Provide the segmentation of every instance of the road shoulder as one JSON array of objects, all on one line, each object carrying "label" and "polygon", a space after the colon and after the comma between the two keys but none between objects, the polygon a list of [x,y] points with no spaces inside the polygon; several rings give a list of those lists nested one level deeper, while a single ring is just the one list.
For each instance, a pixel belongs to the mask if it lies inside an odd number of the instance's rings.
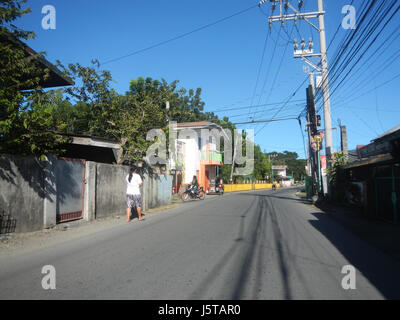
[{"label": "road shoulder", "polygon": [[330,203],[326,203],[317,205],[312,204],[312,201],[306,199],[304,193],[298,192],[294,194],[299,198],[303,199],[305,203],[313,207],[317,210],[330,216],[331,218],[351,232],[359,238],[380,251],[386,254],[399,263],[400,263],[400,226],[383,221],[363,216],[356,212],[350,208]]},{"label": "road shoulder", "polygon": [[[43,229],[38,231],[25,233],[20,233],[0,236],[0,259],[8,258],[30,252],[50,247],[62,243],[99,232],[108,230],[122,226],[127,224],[124,213],[120,215],[107,217],[91,221],[79,220],[71,222],[59,224],[56,227],[48,229]],[[171,204],[162,206],[152,209],[147,209],[143,216],[157,214],[180,207],[180,203],[173,203]],[[136,218],[128,223],[138,223]]]}]

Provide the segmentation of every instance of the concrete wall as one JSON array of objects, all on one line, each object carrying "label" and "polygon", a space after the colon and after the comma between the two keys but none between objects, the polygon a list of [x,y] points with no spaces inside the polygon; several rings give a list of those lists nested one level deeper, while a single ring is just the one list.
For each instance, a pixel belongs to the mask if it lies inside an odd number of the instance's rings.
[{"label": "concrete wall", "polygon": [[[272,184],[268,183],[262,183],[260,184],[225,184],[224,187],[224,192],[228,192],[245,191],[255,190],[268,189],[272,189]],[[277,189],[278,188],[282,186],[280,184],[276,184]]]},{"label": "concrete wall", "polygon": [[16,222],[15,232],[25,232],[39,230],[43,228],[43,219],[45,190],[44,169],[33,157],[18,157],[2,155],[0,157],[0,215],[10,215]]},{"label": "concrete wall", "polygon": [[161,175],[157,178],[158,191],[157,189],[157,205],[165,205],[171,203],[172,197],[172,182],[173,176]]},{"label": "concrete wall", "polygon": [[[95,217],[98,218],[123,214],[126,208],[125,202],[126,188],[126,184],[125,180],[126,176],[129,172],[129,167],[125,166],[105,164],[96,163],[96,173],[95,208]],[[88,191],[93,193],[93,190]]]},{"label": "concrete wall", "polygon": [[172,176],[166,175],[162,175],[151,177],[145,174],[142,190],[142,194],[143,210],[146,211],[146,210],[171,203],[172,199]]},{"label": "concrete wall", "polygon": [[[17,157],[5,155],[0,155],[0,215],[10,215],[16,222],[15,232],[30,232],[57,225],[56,216],[59,206],[57,193],[71,186],[71,178],[66,178],[66,174],[57,169],[62,161],[53,156],[49,156],[48,160],[39,164],[33,157]],[[125,179],[130,167],[115,165],[103,164],[87,161],[85,165],[85,178],[83,212],[83,219],[89,221],[99,218],[125,214],[126,206],[125,196],[126,192],[126,184]],[[172,176],[161,175],[152,177],[145,176],[141,192],[143,200],[143,211],[170,203],[172,199]],[[66,186],[60,187],[60,181],[65,181]],[[68,195],[74,190],[67,190]],[[63,176],[57,178],[57,173]]]},{"label": "concrete wall", "polygon": [[[99,218],[124,214],[126,207],[126,202],[125,198],[126,192],[126,184],[125,180],[126,176],[129,172],[129,167],[125,166],[102,164],[96,163],[96,178],[95,203],[87,207],[95,211],[95,218]],[[143,186],[141,187],[142,201],[142,209],[145,213],[146,210],[171,203],[172,199],[172,176],[166,176],[162,175],[150,177],[146,174],[143,178]],[[94,192],[89,188],[88,195]]]}]

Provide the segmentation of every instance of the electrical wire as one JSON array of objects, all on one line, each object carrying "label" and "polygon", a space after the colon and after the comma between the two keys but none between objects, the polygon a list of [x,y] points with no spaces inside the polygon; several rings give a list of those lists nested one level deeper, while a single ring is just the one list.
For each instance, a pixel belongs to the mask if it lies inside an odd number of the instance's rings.
[{"label": "electrical wire", "polygon": [[[288,42],[286,46],[283,54],[282,54],[280,62],[274,77],[272,82],[271,84],[271,88],[265,103],[268,103],[269,100],[273,90],[274,90],[277,78],[279,74],[285,57],[289,42]],[[293,32],[294,26],[292,26],[291,33],[289,37],[290,38]],[[275,117],[277,114],[277,113],[273,116]],[[253,117],[254,119],[254,115],[253,113]],[[259,110],[257,109],[256,109],[257,111]],[[265,128],[265,125],[264,126]]]},{"label": "electrical wire", "polygon": [[[372,46],[388,25],[389,23],[400,10],[400,5],[392,13],[391,11],[396,3],[396,1],[393,1],[386,6],[388,7],[383,7],[385,3],[383,2],[373,10],[372,10],[376,2],[373,2],[368,5],[366,5],[362,11],[362,16],[357,28],[351,37],[346,37],[339,50],[334,63],[330,70],[330,83],[333,89],[331,91],[330,96],[332,96],[346,81],[355,68],[365,56]],[[322,94],[320,93],[316,99],[317,103],[321,100]],[[379,47],[369,58],[370,59],[379,51]],[[392,33],[386,41],[389,41],[390,37],[395,33]],[[372,18],[368,19],[366,18],[372,14]],[[350,44],[353,40],[354,42],[351,47]],[[363,70],[360,67],[357,71]],[[368,42],[371,37],[373,39]],[[377,31],[374,37],[375,30]],[[364,47],[363,51],[360,50]]]},{"label": "electrical wire", "polygon": [[[247,105],[249,106],[243,106],[232,108],[224,109],[218,108],[218,110],[214,110],[208,111],[206,112],[213,112],[215,113],[228,111],[239,110],[245,109],[250,107],[252,105]],[[267,104],[253,105],[253,107],[270,106],[276,105],[280,105],[286,101],[282,101],[280,102],[269,103]],[[303,99],[300,99],[296,100],[291,101],[294,102],[300,102],[305,100]],[[217,108],[216,106],[215,109]]]},{"label": "electrical wire", "polygon": [[[256,95],[256,91],[258,86],[259,81],[262,68],[265,54],[268,42],[269,36],[268,38],[268,33],[267,31],[266,36],[264,43],[261,59],[258,70],[257,75],[256,83],[254,88],[252,100],[250,105],[252,106],[253,104],[254,99]],[[252,107],[249,108],[248,116],[250,116],[251,111]]]},{"label": "electrical wire", "polygon": [[103,65],[121,60],[126,58],[155,48],[177,40],[210,27],[242,14],[251,10],[258,6],[258,4],[249,7],[233,14],[208,24],[202,26],[185,33],[182,34],[161,42],[155,44],[150,46],[133,52],[113,59],[111,59],[101,63],[101,65]]},{"label": "electrical wire", "polygon": [[[304,80],[290,96],[289,94],[289,96],[285,102],[280,108],[274,115],[272,118],[274,118],[289,102],[297,93],[302,87],[307,80],[308,80],[308,75]],[[260,129],[259,129],[255,135],[256,136],[263,130],[268,123],[267,123]]]}]

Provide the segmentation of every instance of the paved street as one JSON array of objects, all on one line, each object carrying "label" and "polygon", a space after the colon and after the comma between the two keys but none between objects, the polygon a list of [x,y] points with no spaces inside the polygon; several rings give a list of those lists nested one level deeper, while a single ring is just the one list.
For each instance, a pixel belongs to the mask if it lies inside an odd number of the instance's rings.
[{"label": "paved street", "polygon": [[[378,299],[399,297],[399,268],[390,258],[362,241],[328,216],[312,206],[303,203],[295,196],[296,188],[273,191],[269,190],[236,193],[183,204],[178,208],[148,216],[144,222],[135,221],[47,248],[0,261],[0,299],[220,299]],[[41,270],[44,265],[53,265],[56,270],[56,290],[43,290],[41,284],[42,277]],[[343,265],[353,265],[356,269],[356,290],[344,290],[341,285],[344,276],[341,272]]]}]

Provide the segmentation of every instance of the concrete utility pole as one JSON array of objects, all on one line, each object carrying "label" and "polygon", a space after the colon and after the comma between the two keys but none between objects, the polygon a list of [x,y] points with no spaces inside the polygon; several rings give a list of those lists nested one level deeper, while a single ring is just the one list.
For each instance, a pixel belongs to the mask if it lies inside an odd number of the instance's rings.
[{"label": "concrete utility pole", "polygon": [[[322,85],[324,105],[324,115],[325,137],[325,150],[327,161],[327,167],[329,162],[332,158],[332,147],[333,149],[332,136],[331,112],[330,105],[330,95],[328,73],[328,65],[327,58],[326,39],[324,18],[324,14],[319,15],[320,43],[321,58],[322,78]],[[318,11],[323,13],[323,0],[318,0]]]},{"label": "concrete utility pole", "polygon": [[321,188],[320,176],[319,153],[319,144],[316,146],[317,150],[313,150],[311,143],[313,137],[315,142],[317,140],[314,138],[319,136],[317,132],[318,121],[315,108],[314,87],[314,80],[313,73],[310,73],[309,76],[310,84],[306,91],[307,95],[307,127],[310,144],[309,145],[309,150],[311,167],[312,187],[312,191],[313,195],[320,194]]},{"label": "concrete utility pole", "polygon": [[[318,7],[318,11],[312,12],[301,13],[291,5],[289,0],[269,0],[272,4],[272,10],[276,9],[276,4],[279,2],[280,14],[276,16],[271,16],[268,18],[269,22],[269,27],[271,28],[273,22],[281,22],[283,27],[285,21],[292,21],[296,24],[298,20],[304,20],[315,29],[318,31],[320,38],[320,53],[314,53],[313,48],[314,45],[312,39],[309,39],[308,44],[308,48],[306,48],[306,43],[304,39],[301,39],[300,45],[295,38],[294,41],[294,58],[300,58],[322,75],[321,88],[323,92],[324,113],[325,151],[328,166],[330,164],[329,160],[332,159],[333,144],[332,143],[332,126],[331,121],[330,98],[328,74],[328,66],[327,57],[326,40],[324,16],[325,12],[323,6],[323,0],[317,0]],[[320,62],[316,63],[312,62],[309,58],[320,58]],[[318,18],[318,26],[315,25],[309,20]],[[304,1],[298,1],[298,9],[301,10]],[[267,2],[267,0],[260,1],[259,6]],[[291,14],[287,13],[290,10],[294,12]],[[326,189],[323,193],[327,193]]]},{"label": "concrete utility pole", "polygon": [[230,176],[231,184],[233,184],[233,174],[235,162],[236,154],[237,143],[237,139],[234,133],[233,137],[234,141],[234,148],[232,164],[231,168],[231,172]]},{"label": "concrete utility pole", "polygon": [[347,133],[346,126],[342,126],[340,120],[338,120],[339,125],[340,129],[341,145],[341,150],[343,154],[343,158],[346,162],[348,159],[348,150]]},{"label": "concrete utility pole", "polygon": [[[312,121],[310,111],[310,100],[309,102],[310,96],[311,95],[307,94],[307,114],[306,118],[307,120],[307,124],[306,122],[309,144],[309,161],[311,169],[310,171],[312,179],[312,194],[314,195],[316,192],[318,188],[316,187],[317,181],[316,174],[317,168],[316,170],[315,154],[312,149],[311,144],[311,139],[312,135],[311,128],[311,123]],[[305,68],[307,72],[309,72],[309,87],[311,87],[312,97],[313,99],[314,97],[314,75],[311,71],[310,73],[309,68]]]}]

